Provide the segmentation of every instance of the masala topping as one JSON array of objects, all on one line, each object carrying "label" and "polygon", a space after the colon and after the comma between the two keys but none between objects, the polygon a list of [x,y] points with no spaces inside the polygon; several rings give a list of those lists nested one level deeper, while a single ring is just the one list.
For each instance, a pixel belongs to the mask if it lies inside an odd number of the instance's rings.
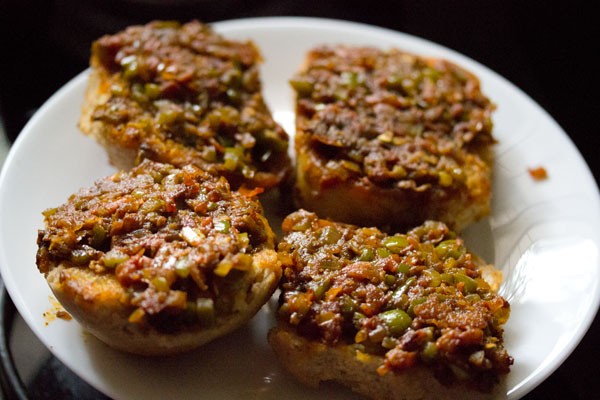
[{"label": "masala topping", "polygon": [[306,68],[290,81],[297,95],[297,128],[316,156],[321,157],[329,175],[324,177],[324,186],[365,176],[374,184],[385,187],[426,191],[433,187],[452,189],[474,185],[468,181],[470,169],[487,171],[487,147],[493,143],[491,114],[495,106],[481,92],[478,79],[472,74],[445,60],[424,58],[393,49],[386,52],[373,48],[331,47],[323,46],[310,52]]},{"label": "masala topping", "polygon": [[44,273],[60,265],[89,269],[99,276],[109,274],[114,276],[126,292],[125,302],[131,306],[130,323],[149,323],[160,329],[173,330],[185,325],[201,323],[208,326],[214,322],[215,316],[235,310],[237,298],[227,293],[235,293],[235,285],[251,268],[254,254],[263,249],[274,247],[274,236],[263,215],[260,203],[251,197],[255,194],[232,192],[225,178],[212,176],[192,165],[179,169],[167,164],[154,163],[146,160],[129,172],[119,172],[108,178],[96,181],[95,186],[81,190],[61,206],[44,211],[45,229],[39,231],[37,261],[39,270]]}]

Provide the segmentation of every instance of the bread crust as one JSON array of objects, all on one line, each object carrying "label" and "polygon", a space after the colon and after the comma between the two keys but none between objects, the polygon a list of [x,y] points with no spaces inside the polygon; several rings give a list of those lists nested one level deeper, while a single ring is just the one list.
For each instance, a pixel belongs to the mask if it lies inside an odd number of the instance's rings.
[{"label": "bread crust", "polygon": [[90,71],[83,102],[82,109],[78,125],[82,132],[88,135],[97,141],[106,151],[109,159],[112,165],[119,169],[126,170],[130,169],[135,166],[137,155],[139,151],[137,145],[127,145],[111,139],[110,131],[110,127],[100,121],[94,119],[92,115],[96,107],[106,103],[110,98],[110,74],[104,69],[99,66],[93,66]]},{"label": "bread crust", "polygon": [[253,256],[256,260],[243,283],[239,285],[238,294],[243,300],[239,307],[227,315],[218,315],[210,328],[198,324],[173,332],[163,332],[151,326],[128,322],[128,318],[135,309],[127,300],[129,296],[113,275],[98,275],[89,270],[63,264],[52,267],[46,278],[53,293],[62,306],[80,323],[83,328],[108,345],[118,350],[145,356],[161,356],[174,355],[191,350],[229,333],[247,323],[269,299],[277,287],[281,273],[276,253],[272,250],[265,250]]},{"label": "bread crust", "polygon": [[375,225],[386,230],[396,230],[416,226],[429,219],[443,221],[457,231],[462,230],[472,223],[489,214],[491,210],[491,170],[488,164],[476,160],[470,167],[471,171],[468,190],[451,190],[434,187],[425,191],[418,191],[413,188],[383,187],[366,178],[336,179],[334,183],[330,183],[330,176],[337,174],[339,170],[333,171],[328,165],[328,160],[321,158],[310,150],[308,146],[300,143],[304,140],[300,133],[296,140],[297,156],[295,183],[295,193],[297,205],[334,220],[365,226]]},{"label": "bread crust", "polygon": [[500,398],[506,394],[506,383],[504,377],[491,393],[483,393],[462,385],[444,386],[435,378],[430,369],[422,366],[416,366],[399,373],[389,372],[383,376],[377,373],[377,369],[383,362],[383,357],[359,352],[353,346],[343,345],[329,346],[316,341],[311,341],[299,335],[288,325],[282,323],[268,332],[268,341],[282,364],[298,381],[310,387],[318,388],[321,383],[333,381],[343,385],[368,398],[380,400],[420,400],[489,399]]}]

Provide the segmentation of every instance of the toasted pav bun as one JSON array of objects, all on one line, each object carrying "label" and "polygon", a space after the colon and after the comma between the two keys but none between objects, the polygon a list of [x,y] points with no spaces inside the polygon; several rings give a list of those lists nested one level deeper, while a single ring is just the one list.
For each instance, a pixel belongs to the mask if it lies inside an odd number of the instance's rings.
[{"label": "toasted pav bun", "polygon": [[297,161],[295,171],[296,199],[299,206],[317,213],[321,217],[364,226],[376,226],[390,230],[401,230],[421,224],[427,220],[439,220],[458,231],[490,213],[493,137],[491,116],[495,105],[482,93],[478,77],[447,60],[417,56],[397,49],[383,50],[368,47],[330,46],[312,48],[300,72],[290,81],[296,93],[296,123],[295,148]]},{"label": "toasted pav bun", "polygon": [[277,247],[283,268],[277,324],[269,333],[268,340],[284,367],[302,382],[314,387],[325,381],[338,382],[361,394],[374,399],[424,399],[489,398],[502,391],[502,383],[513,362],[503,345],[503,326],[511,313],[509,303],[492,289],[498,285],[499,273],[489,273],[490,266],[467,251],[462,240],[441,222],[429,221],[405,233],[389,235],[375,228],[363,228],[318,218],[316,214],[301,210],[288,216],[283,223],[284,237]]},{"label": "toasted pav bun", "polygon": [[274,248],[274,235],[263,214],[262,207],[254,196],[258,191],[231,191],[226,178],[213,176],[192,165],[179,169],[171,165],[146,161],[128,172],[120,172],[103,179],[71,196],[65,204],[44,211],[45,228],[38,232],[37,264],[59,302],[87,330],[114,348],[128,352],[146,355],[167,355],[189,350],[230,332],[250,320],[273,293],[281,276],[281,266]]},{"label": "toasted pav bun", "polygon": [[290,160],[288,154],[288,136],[274,120],[263,98],[259,67],[262,60],[259,50],[252,42],[230,40],[215,32],[211,26],[195,21],[184,24],[165,21],[154,21],[142,26],[131,26],[116,34],[103,36],[92,44],[90,64],[91,70],[79,125],[83,132],[95,138],[107,151],[110,160],[118,169],[129,169],[145,158],[182,167],[188,164],[194,164],[209,172],[225,176],[234,188],[242,186],[272,188],[285,181],[290,170]]}]

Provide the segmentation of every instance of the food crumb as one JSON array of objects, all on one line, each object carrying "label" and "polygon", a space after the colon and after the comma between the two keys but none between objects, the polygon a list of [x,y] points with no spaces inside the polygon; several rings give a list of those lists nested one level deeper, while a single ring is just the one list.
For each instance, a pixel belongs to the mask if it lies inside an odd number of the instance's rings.
[{"label": "food crumb", "polygon": [[44,325],[47,326],[58,318],[68,321],[72,320],[72,316],[68,312],[62,308],[61,304],[52,296],[48,296],[49,300],[51,304],[51,308],[43,313],[42,315],[45,321]]},{"label": "food crumb", "polygon": [[72,316],[66,311],[62,310],[60,310],[56,312],[56,317],[64,320],[68,321],[72,320]]},{"label": "food crumb", "polygon": [[533,168],[528,168],[528,171],[531,177],[536,181],[540,181],[544,180],[548,178],[548,174],[546,169],[544,167],[540,166],[539,167]]}]

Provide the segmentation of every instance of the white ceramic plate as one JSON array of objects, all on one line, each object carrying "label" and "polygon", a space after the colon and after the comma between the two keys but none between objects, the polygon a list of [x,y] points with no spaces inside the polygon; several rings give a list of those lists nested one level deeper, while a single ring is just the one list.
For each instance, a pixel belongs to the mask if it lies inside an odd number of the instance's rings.
[{"label": "white ceramic plate", "polygon": [[[597,310],[600,298],[599,232],[600,226],[600,206],[598,188],[582,158],[561,128],[532,100],[506,80],[474,61],[448,49],[424,40],[387,30],[348,22],[299,18],[264,18],[232,21],[215,24],[217,29],[231,38],[254,40],[262,50],[265,61],[262,71],[266,98],[276,117],[289,132],[293,132],[292,94],[287,82],[302,62],[306,50],[320,43],[341,43],[401,48],[411,52],[450,59],[475,72],[481,79],[484,92],[499,106],[494,118],[497,139],[493,212],[491,217],[477,224],[465,233],[468,245],[505,272],[505,281],[501,290],[512,304],[512,315],[506,327],[506,346],[516,361],[508,377],[507,398],[518,399],[551,374],[571,352],[585,333]],[[53,308],[50,299],[51,293],[35,264],[37,229],[42,227],[41,210],[64,202],[68,195],[113,171],[102,148],[79,132],[76,126],[87,78],[85,71],[60,90],[36,113],[14,144],[0,178],[0,266],[7,288],[21,315],[41,340],[57,357],[89,383],[111,397],[121,399],[205,398],[218,399],[257,398],[261,399],[350,398],[350,393],[334,388],[311,390],[299,385],[282,371],[266,341],[266,332],[273,322],[271,307],[266,305],[251,323],[237,332],[186,355],[165,359],[140,358],[113,351],[85,333],[75,321],[58,320],[48,323],[42,315]],[[528,175],[527,168],[545,166],[550,178],[537,183]]]}]

